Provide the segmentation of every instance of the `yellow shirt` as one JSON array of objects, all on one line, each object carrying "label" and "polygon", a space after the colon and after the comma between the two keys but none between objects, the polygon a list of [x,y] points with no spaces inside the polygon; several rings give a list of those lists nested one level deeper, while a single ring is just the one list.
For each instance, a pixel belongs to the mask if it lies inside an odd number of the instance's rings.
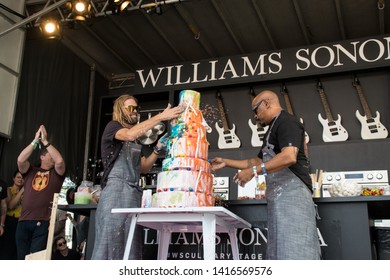
[{"label": "yellow shirt", "polygon": [[[10,216],[12,216],[16,218],[19,218],[21,214],[22,208],[22,206],[23,194],[19,202],[14,209],[10,209],[7,211],[7,215]],[[12,199],[16,196],[18,192],[19,191],[14,188],[11,188],[11,199]]]}]

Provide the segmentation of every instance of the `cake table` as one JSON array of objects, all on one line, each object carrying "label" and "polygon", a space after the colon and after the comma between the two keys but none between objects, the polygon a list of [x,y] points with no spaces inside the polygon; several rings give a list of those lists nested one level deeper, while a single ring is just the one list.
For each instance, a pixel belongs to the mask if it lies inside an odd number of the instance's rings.
[{"label": "cake table", "polygon": [[130,228],[123,259],[127,260],[130,253],[135,227],[137,224],[159,231],[158,252],[157,259],[165,260],[167,259],[170,240],[172,232],[203,232],[203,240],[204,260],[215,260],[215,233],[228,233],[231,243],[233,259],[238,260],[239,256],[237,237],[237,228],[250,228],[251,224],[225,208],[220,206],[216,207],[197,207],[175,208],[118,208],[112,209],[112,213],[127,215],[131,215],[131,221]]}]

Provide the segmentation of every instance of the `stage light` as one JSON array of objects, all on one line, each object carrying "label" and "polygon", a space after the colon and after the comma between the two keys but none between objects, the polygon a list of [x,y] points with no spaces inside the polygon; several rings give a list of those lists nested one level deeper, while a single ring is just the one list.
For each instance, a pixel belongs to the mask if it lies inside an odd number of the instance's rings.
[{"label": "stage light", "polygon": [[87,0],[77,0],[72,2],[72,11],[71,16],[76,20],[86,20],[86,17],[90,15],[91,5],[89,1]]},{"label": "stage light", "polygon": [[126,9],[128,5],[129,5],[131,1],[123,1],[120,6],[120,10],[121,12]]},{"label": "stage light", "polygon": [[40,25],[40,29],[44,35],[48,38],[52,39],[56,39],[60,38],[60,26],[57,20],[51,19],[46,19],[48,20],[44,20]]}]

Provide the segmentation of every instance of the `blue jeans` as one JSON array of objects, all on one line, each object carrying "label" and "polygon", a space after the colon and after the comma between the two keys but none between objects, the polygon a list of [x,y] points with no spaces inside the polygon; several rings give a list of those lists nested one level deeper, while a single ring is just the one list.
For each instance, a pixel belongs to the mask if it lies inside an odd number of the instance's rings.
[{"label": "blue jeans", "polygon": [[16,239],[18,260],[24,260],[26,255],[40,251],[46,249],[48,234],[49,221],[24,220],[18,222],[15,238]]}]

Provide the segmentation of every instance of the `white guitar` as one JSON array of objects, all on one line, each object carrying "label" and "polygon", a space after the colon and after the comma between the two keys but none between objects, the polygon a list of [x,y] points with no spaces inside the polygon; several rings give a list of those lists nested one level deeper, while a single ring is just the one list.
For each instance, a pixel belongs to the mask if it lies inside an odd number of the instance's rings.
[{"label": "white guitar", "polygon": [[322,118],[321,113],[318,114],[318,118],[323,127],[323,132],[322,137],[324,142],[329,142],[346,141],[348,138],[348,133],[345,128],[341,124],[341,118],[339,114],[337,120],[334,120],[323,88],[322,84],[319,80],[317,84],[317,89],[320,95],[322,103],[324,107],[326,115],[326,119]]},{"label": "white guitar", "polygon": [[[268,129],[268,126],[262,127],[260,124],[260,123],[255,120],[255,124],[253,124],[252,119],[248,119],[248,124],[252,131],[251,144],[254,147],[261,147],[263,144],[263,140],[266,133]],[[253,100],[255,96],[255,94],[253,88],[250,89],[251,99]]]},{"label": "white guitar", "polygon": [[[291,114],[291,115],[295,115],[293,111],[291,103],[289,97],[287,89],[285,84],[282,84],[281,92],[284,98],[287,110],[287,112]],[[310,138],[307,132],[305,130],[305,142],[309,144]],[[300,118],[300,122],[304,125],[303,120],[304,119]]]},{"label": "white guitar", "polygon": [[229,128],[227,117],[225,111],[223,104],[222,97],[220,91],[218,91],[217,94],[217,101],[219,110],[221,115],[222,127],[219,126],[217,121],[215,124],[216,129],[219,135],[218,142],[218,147],[221,149],[237,148],[241,146],[241,142],[240,140],[235,133],[235,126],[233,123],[231,131]]},{"label": "white guitar", "polygon": [[366,115],[361,115],[357,109],[355,114],[357,118],[361,124],[361,138],[365,140],[368,139],[382,139],[387,138],[388,132],[386,128],[380,121],[380,114],[377,110],[375,118],[372,116],[371,111],[364,95],[363,90],[357,77],[354,77],[353,85],[356,89],[358,95],[365,114]]}]

